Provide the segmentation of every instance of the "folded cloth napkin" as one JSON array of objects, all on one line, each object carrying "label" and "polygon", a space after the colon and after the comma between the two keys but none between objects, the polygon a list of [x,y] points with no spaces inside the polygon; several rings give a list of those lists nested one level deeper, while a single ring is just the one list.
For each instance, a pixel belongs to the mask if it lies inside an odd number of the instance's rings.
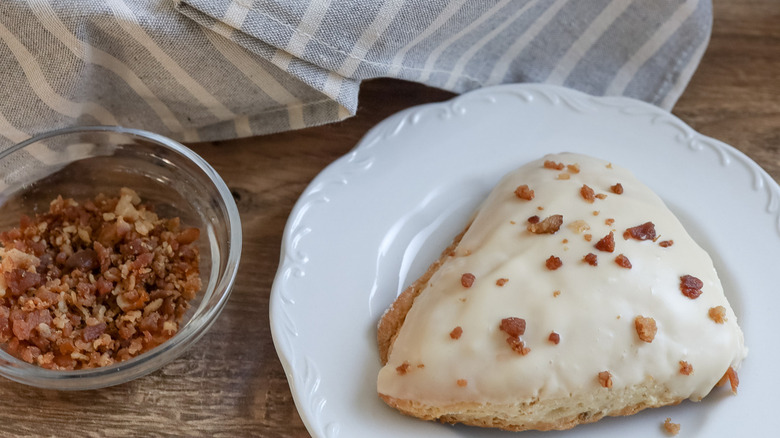
[{"label": "folded cloth napkin", "polygon": [[183,141],[217,140],[283,131],[337,121],[356,114],[360,81],[373,77],[396,77],[460,93],[483,86],[513,82],[542,82],[576,88],[595,95],[627,95],[670,109],[690,79],[708,43],[712,18],[711,0],[124,0],[4,0],[0,1],[0,148],[46,130],[78,124],[115,124],[151,130]]}]

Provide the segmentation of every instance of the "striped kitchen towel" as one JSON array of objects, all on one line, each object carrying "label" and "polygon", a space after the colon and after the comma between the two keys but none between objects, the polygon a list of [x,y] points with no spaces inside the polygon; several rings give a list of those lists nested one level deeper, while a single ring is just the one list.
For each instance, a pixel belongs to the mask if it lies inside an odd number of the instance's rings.
[{"label": "striped kitchen towel", "polygon": [[360,81],[373,77],[396,77],[460,93],[483,86],[512,82],[542,82],[570,87],[597,95],[627,95],[670,109],[690,79],[708,43],[713,15],[709,0],[287,0],[1,0],[0,5],[0,148],[47,130],[78,124],[115,124],[150,130],[184,141],[217,140],[291,130],[340,120],[356,113]]}]

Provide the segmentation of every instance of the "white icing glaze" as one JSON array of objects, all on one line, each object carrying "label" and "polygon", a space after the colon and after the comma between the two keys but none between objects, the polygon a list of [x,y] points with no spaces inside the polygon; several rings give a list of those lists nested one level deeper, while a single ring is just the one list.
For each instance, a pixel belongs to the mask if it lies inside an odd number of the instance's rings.
[{"label": "white icing glaze", "polygon": [[[387,365],[379,372],[377,392],[397,398],[414,400],[435,406],[464,401],[510,403],[553,398],[599,389],[598,372],[610,371],[614,389],[641,383],[648,377],[666,385],[673,396],[698,400],[707,395],[731,365],[736,369],[747,353],[742,334],[708,254],[696,244],[661,199],[626,170],[597,159],[575,154],[556,154],[533,162],[504,177],[481,206],[457,249],[457,256],[448,258],[416,300],[393,344]],[[507,317],[523,317],[528,325],[522,339],[531,351],[525,356],[513,352],[506,341],[507,334],[499,330],[500,321]],[[562,213],[564,222],[558,233],[537,235],[527,231],[527,218],[537,215],[541,218]],[[654,241],[623,240],[623,230],[652,220],[660,239]],[[655,318],[658,330],[651,344],[639,340],[634,321],[638,315]],[[680,291],[680,276],[688,274],[704,281],[703,293],[696,299],[687,298]],[[616,247],[613,253],[598,251],[593,244],[613,230]],[[544,160],[580,165],[580,173],[544,169]],[[588,204],[579,193],[584,183],[608,197]],[[727,323],[718,325],[707,315],[710,307],[725,306]],[[515,197],[514,188],[526,183],[536,194],[530,202]],[[553,254],[564,262],[555,272],[546,268],[544,261]],[[477,279],[468,290],[460,284],[463,273],[473,273]],[[634,266],[624,269],[613,261],[618,254],[624,254]],[[579,234],[569,225],[580,219],[591,227]],[[687,376],[679,373],[681,359],[692,365],[694,372]],[[598,266],[591,266],[581,259],[590,252],[598,255]],[[464,330],[459,340],[450,339],[449,334],[458,325]],[[622,195],[613,194],[609,188],[619,181],[625,190]],[[552,330],[561,335],[558,346],[547,340]],[[406,361],[410,364],[406,375],[395,370]],[[657,242],[673,239],[673,246],[663,249]],[[502,287],[495,285],[499,277],[510,280]],[[455,383],[462,378],[468,382],[464,388]],[[589,233],[594,237],[588,243],[582,235]],[[610,227],[605,222],[609,217],[615,220]],[[568,174],[570,179],[558,179],[560,174]]]}]

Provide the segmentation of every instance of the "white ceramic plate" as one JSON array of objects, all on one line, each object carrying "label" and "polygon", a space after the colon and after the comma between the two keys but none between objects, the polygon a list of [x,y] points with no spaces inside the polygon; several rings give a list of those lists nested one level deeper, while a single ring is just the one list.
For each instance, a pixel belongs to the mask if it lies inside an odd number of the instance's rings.
[{"label": "white ceramic plate", "polygon": [[377,321],[394,298],[423,271],[466,223],[473,210],[503,174],[549,152],[572,151],[596,156],[630,169],[661,196],[695,238],[711,254],[742,327],[750,353],[740,372],[741,384],[736,397],[719,390],[701,402],[644,411],[634,416],[608,419],[563,432],[523,432],[522,438],[664,436],[660,425],[667,416],[682,425],[682,436],[725,437],[749,432],[758,436],[772,436],[780,429],[780,416],[776,412],[780,383],[777,317],[780,295],[777,290],[780,255],[780,189],[775,181],[751,160],[732,147],[699,134],[673,116],[651,105],[625,98],[597,98],[563,88],[537,85],[509,85],[478,90],[443,103],[410,108],[389,118],[373,128],[352,152],[330,165],[311,184],[295,206],[284,233],[281,264],[273,286],[270,313],[274,341],[303,421],[314,437],[466,437],[507,436],[505,432],[427,422],[406,417],[384,405],[376,396],[376,376],[380,366],[375,340]]}]

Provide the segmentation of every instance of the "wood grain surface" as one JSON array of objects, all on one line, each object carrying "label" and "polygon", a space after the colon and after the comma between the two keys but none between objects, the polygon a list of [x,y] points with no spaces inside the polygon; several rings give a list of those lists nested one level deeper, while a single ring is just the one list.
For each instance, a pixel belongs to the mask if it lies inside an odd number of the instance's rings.
[{"label": "wood grain surface", "polygon": [[[80,436],[303,437],[309,436],[295,408],[286,378],[273,346],[269,326],[268,307],[271,285],[278,265],[283,228],[294,203],[312,178],[332,161],[349,151],[372,126],[395,112],[414,105],[450,99],[451,93],[407,82],[382,79],[363,83],[357,116],[340,123],[274,135],[214,143],[191,145],[223,175],[237,202],[243,222],[244,242],[242,262],[233,294],[220,318],[206,336],[182,357],[149,376],[115,387],[83,392],[58,392],[32,388],[0,379],[0,436]],[[763,166],[775,179],[780,181],[780,0],[714,0],[715,17],[712,41],[693,80],[672,112],[700,132],[735,146]]]}]

